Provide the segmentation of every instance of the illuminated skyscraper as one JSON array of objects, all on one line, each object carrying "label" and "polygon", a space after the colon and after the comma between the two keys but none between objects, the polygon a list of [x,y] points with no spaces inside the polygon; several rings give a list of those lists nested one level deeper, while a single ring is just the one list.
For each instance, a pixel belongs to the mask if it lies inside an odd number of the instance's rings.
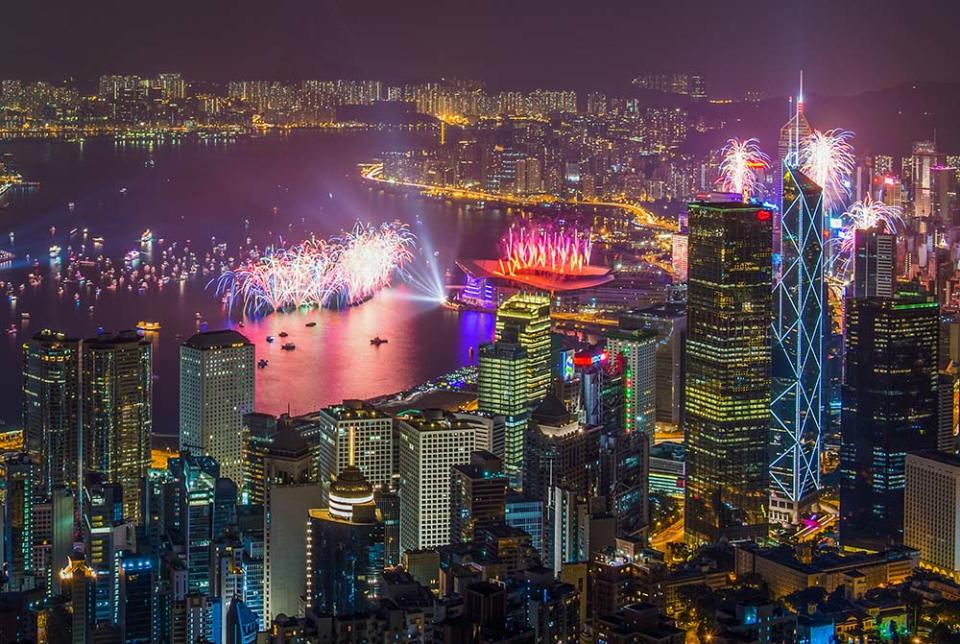
[{"label": "illuminated skyscraper", "polygon": [[222,475],[242,486],[243,480],[243,415],[253,411],[255,384],[254,346],[240,333],[231,330],[197,333],[180,347],[180,448],[196,456],[212,456],[220,465]]},{"label": "illuminated skyscraper", "polygon": [[880,297],[892,298],[895,294],[896,236],[876,228],[867,230],[855,230],[854,235],[854,298]]},{"label": "illuminated skyscraper", "polygon": [[820,487],[820,455],[823,409],[824,307],[825,303],[824,274],[822,190],[794,167],[784,164],[782,183],[784,210],[781,216],[781,271],[775,287],[773,302],[772,374],[772,394],[770,410],[770,522],[793,525],[799,523],[802,514],[815,500]]},{"label": "illuminated skyscraper", "polygon": [[687,476],[685,520],[686,538],[692,543],[716,542],[722,539],[764,538],[767,533],[768,462],[767,451],[770,418],[771,310],[772,279],[771,256],[771,211],[758,206],[736,201],[696,202],[689,205],[689,288],[685,417]]},{"label": "illuminated skyscraper", "polygon": [[23,423],[27,449],[41,455],[40,486],[47,496],[59,485],[67,485],[75,490],[78,481],[79,437],[79,408],[78,373],[80,357],[80,341],[50,330],[42,330],[23,345]]},{"label": "illuminated skyscraper", "polygon": [[25,453],[12,456],[6,459],[5,464],[6,473],[3,523],[3,560],[6,577],[5,591],[14,592],[33,588],[32,569],[34,545],[34,491],[37,481],[38,468],[32,457]]},{"label": "illuminated skyscraper", "polygon": [[453,466],[451,488],[451,543],[463,543],[475,540],[477,526],[493,522],[503,522],[505,518],[505,499],[508,486],[501,460],[487,451],[472,452],[470,463]]},{"label": "illuminated skyscraper", "polygon": [[[791,167],[798,167],[800,162],[800,147],[803,141],[812,134],[813,130],[805,114],[803,90],[803,77],[801,71],[799,93],[796,99],[795,110],[791,105],[791,114],[789,120],[781,127],[778,142],[778,167],[783,168],[785,164]],[[773,252],[779,252],[781,247],[780,237],[783,225],[780,218],[786,214],[786,209],[789,205],[783,192],[786,186],[783,181],[778,187],[778,191],[780,210],[774,213],[775,220],[773,228]]]},{"label": "illuminated skyscraper", "polygon": [[652,329],[629,330],[621,328],[607,330],[604,334],[610,361],[620,361],[624,377],[624,407],[623,428],[626,433],[638,430],[651,435],[655,432],[656,416],[656,366],[657,332]]},{"label": "illuminated skyscraper", "polygon": [[316,436],[318,454],[320,483],[327,485],[338,472],[343,472],[350,463],[350,452],[347,444],[352,440],[354,447],[353,462],[363,474],[366,481],[377,488],[385,490],[391,489],[393,478],[393,419],[370,405],[358,400],[346,400],[342,404],[328,407],[319,412],[318,419],[321,424],[320,434]]},{"label": "illuminated skyscraper", "polygon": [[937,155],[936,144],[930,141],[921,141],[913,143],[912,168],[913,182],[912,189],[914,209],[914,216],[921,217],[930,217],[933,213],[933,192],[934,188],[931,171],[937,164]]},{"label": "illuminated skyscraper", "polygon": [[119,483],[123,491],[124,517],[139,523],[141,519],[141,479],[146,476],[150,463],[150,440],[152,425],[152,347],[150,342],[140,338],[136,332],[129,331],[113,336],[102,336],[84,342],[82,363],[83,415],[83,459],[87,470],[101,473],[106,481]]},{"label": "illuminated skyscraper", "polygon": [[901,294],[896,298],[847,299],[845,310],[845,361],[842,410],[842,440],[840,470],[840,541],[845,546],[877,548],[903,542],[905,460],[907,452],[936,448],[938,431],[938,371],[939,305],[914,294]]},{"label": "illuminated skyscraper", "polygon": [[450,543],[450,506],[452,471],[454,465],[469,463],[475,444],[474,424],[456,418],[439,410],[427,410],[422,417],[404,417],[399,422],[400,450],[400,552],[429,548]]},{"label": "illuminated skyscraper", "polygon": [[503,416],[505,421],[504,471],[517,482],[523,470],[524,436],[529,418],[529,389],[528,385],[529,371],[527,350],[518,344],[504,341],[480,345],[478,363],[478,410]]},{"label": "illuminated skyscraper", "polygon": [[526,349],[528,364],[528,405],[533,406],[545,397],[550,383],[550,352],[551,348],[550,331],[550,300],[548,295],[527,293],[518,293],[501,304],[497,311],[496,326],[496,340],[516,343]]},{"label": "illuminated skyscraper", "polygon": [[375,503],[373,488],[366,480],[358,467],[352,464],[346,467],[331,485],[328,509],[310,509],[307,518],[306,547],[306,599],[309,610],[316,615],[333,616],[355,615],[371,610],[378,596],[378,578],[384,567],[384,526],[380,512]]}]

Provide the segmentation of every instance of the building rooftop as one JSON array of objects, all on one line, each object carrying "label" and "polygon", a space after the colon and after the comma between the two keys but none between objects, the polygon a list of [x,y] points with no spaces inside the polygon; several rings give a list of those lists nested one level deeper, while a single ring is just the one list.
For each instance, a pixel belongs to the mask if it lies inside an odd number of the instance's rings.
[{"label": "building rooftop", "polygon": [[340,405],[332,405],[321,410],[325,414],[334,418],[339,421],[354,420],[381,419],[388,419],[390,416],[365,401],[354,399],[348,399],[343,401]]},{"label": "building rooftop", "polygon": [[208,350],[228,348],[237,348],[243,346],[251,346],[250,341],[245,336],[234,330],[220,330],[218,331],[201,332],[196,334],[184,342],[183,345],[189,347],[200,350]]},{"label": "building rooftop", "polygon": [[150,341],[145,339],[135,330],[123,330],[114,334],[104,333],[84,341],[85,347],[93,347],[95,348],[99,346],[108,347],[118,344],[129,344],[136,343],[149,345]]},{"label": "building rooftop", "polygon": [[911,453],[906,456],[910,457],[919,458],[936,462],[945,465],[956,467],[960,467],[960,458],[956,455],[930,449]]}]

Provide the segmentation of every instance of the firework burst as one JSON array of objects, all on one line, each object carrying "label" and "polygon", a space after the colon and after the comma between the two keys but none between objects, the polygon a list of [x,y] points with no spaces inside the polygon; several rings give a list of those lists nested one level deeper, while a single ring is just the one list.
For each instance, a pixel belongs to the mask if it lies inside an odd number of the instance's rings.
[{"label": "firework burst", "polygon": [[499,261],[501,274],[512,275],[525,270],[548,270],[552,272],[571,274],[581,273],[584,266],[589,265],[592,248],[589,230],[584,230],[574,227],[557,227],[535,223],[530,223],[524,226],[513,224],[502,241],[502,257]]},{"label": "firework burst", "polygon": [[854,151],[851,142],[854,134],[848,130],[834,129],[825,132],[815,131],[800,143],[800,166],[803,173],[823,189],[823,204],[825,214],[839,211],[849,197],[848,180],[855,165]]},{"label": "firework burst", "polygon": [[843,284],[848,284],[852,278],[853,256],[855,252],[855,238],[857,230],[866,230],[878,228],[887,233],[894,234],[903,227],[902,210],[898,207],[875,201],[868,196],[861,200],[851,205],[843,215],[843,226],[838,237],[834,240],[838,249],[833,262],[833,273]]},{"label": "firework burst", "polygon": [[392,278],[413,256],[414,237],[405,225],[399,223],[365,226],[358,222],[352,230],[328,241],[312,239],[291,247],[273,247],[221,275],[215,282],[217,296],[228,296],[231,304],[238,301],[248,315],[254,316],[306,306],[353,305],[368,299],[390,284]]},{"label": "firework burst", "polygon": [[723,159],[720,166],[720,175],[719,179],[723,191],[742,194],[745,200],[751,196],[756,196],[761,186],[761,175],[763,170],[769,168],[770,162],[769,157],[760,150],[758,140],[754,138],[743,140],[731,138],[722,150]]}]

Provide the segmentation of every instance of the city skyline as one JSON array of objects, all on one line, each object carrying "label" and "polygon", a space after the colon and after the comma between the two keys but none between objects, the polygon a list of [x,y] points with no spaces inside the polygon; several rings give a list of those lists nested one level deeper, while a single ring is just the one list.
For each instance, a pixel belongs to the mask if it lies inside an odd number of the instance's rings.
[{"label": "city skyline", "polygon": [[0,643],[75,644],[542,644],[955,644],[960,642],[960,212],[960,73],[940,62],[960,55],[960,8],[931,0],[875,0],[868,8],[816,0],[781,7],[759,0],[471,4],[246,0],[82,7],[52,0],[40,10],[23,2],[4,11],[0,40]]},{"label": "city skyline", "polygon": [[[250,0],[206,3],[202,8],[177,0],[141,23],[126,12],[96,11],[64,1],[42,7],[22,2],[11,7],[0,31],[0,77],[93,78],[104,73],[162,72],[174,69],[199,79],[371,77],[406,83],[429,77],[480,78],[505,87],[568,86],[581,90],[611,91],[628,85],[631,79],[646,72],[700,73],[712,80],[719,95],[759,90],[769,95],[791,95],[795,69],[805,69],[825,94],[851,94],[912,81],[959,82],[960,74],[939,62],[957,55],[960,45],[948,36],[957,9],[936,0],[919,0],[905,14],[893,0],[872,3],[869,11],[825,2],[801,3],[793,8],[791,29],[784,31],[779,12],[770,11],[762,0],[744,0],[722,5],[691,0],[637,4],[620,0],[600,6],[560,6],[540,0],[516,6],[500,2],[483,5],[448,4],[431,1],[410,5],[288,2],[283,12],[265,11]],[[916,48],[900,31],[923,33],[938,48]],[[733,31],[752,35],[748,49],[726,36]],[[556,47],[558,39],[577,37],[578,47]],[[836,59],[850,62],[836,67]]]}]

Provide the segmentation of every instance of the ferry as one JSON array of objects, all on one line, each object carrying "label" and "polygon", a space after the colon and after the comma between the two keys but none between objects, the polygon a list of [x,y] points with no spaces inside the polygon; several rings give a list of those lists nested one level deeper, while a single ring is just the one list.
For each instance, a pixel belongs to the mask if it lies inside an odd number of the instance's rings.
[{"label": "ferry", "polygon": [[142,320],[137,323],[136,328],[141,331],[148,332],[155,332],[160,330],[161,326],[159,322],[153,321],[142,321]]},{"label": "ferry", "polygon": [[104,238],[101,236],[96,236],[92,238],[93,243],[96,244],[102,245],[104,242]]},{"label": "ferry", "polygon": [[140,239],[141,244],[148,244],[153,241],[153,234],[151,230],[147,229],[141,234]]},{"label": "ferry", "polygon": [[370,340],[370,344],[379,347],[379,346],[388,342],[388,340],[380,337],[381,336],[376,336]]},{"label": "ferry", "polygon": [[287,342],[280,347],[284,350],[291,351],[295,349],[296,349],[296,345],[292,342]]},{"label": "ferry", "polygon": [[54,245],[49,248],[49,255],[52,259],[58,257],[61,251],[61,247],[57,245]]}]

